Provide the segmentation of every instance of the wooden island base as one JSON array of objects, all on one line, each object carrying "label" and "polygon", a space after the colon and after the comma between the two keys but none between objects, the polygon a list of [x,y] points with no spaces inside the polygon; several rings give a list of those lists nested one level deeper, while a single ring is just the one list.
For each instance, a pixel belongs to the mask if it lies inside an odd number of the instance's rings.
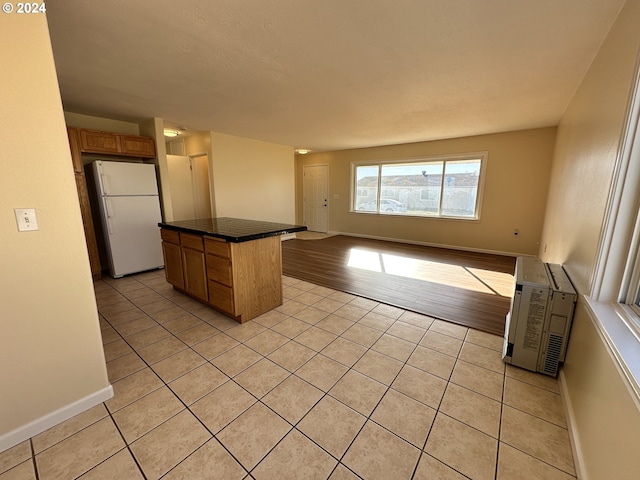
[{"label": "wooden island base", "polygon": [[283,301],[282,286],[282,253],[280,235],[240,242],[231,242],[218,238],[162,228],[161,232],[167,281],[180,291],[243,323],[282,305]]}]

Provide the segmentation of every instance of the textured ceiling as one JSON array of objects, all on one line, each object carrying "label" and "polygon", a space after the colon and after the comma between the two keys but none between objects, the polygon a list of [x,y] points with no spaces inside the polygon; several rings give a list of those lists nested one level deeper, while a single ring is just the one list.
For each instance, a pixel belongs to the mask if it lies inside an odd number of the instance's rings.
[{"label": "textured ceiling", "polygon": [[193,130],[214,131],[319,151],[413,142],[556,125],[614,21],[625,0],[202,0],[112,0],[106,1],[56,0],[47,3],[47,14],[64,107],[67,111],[130,121],[156,117]]}]

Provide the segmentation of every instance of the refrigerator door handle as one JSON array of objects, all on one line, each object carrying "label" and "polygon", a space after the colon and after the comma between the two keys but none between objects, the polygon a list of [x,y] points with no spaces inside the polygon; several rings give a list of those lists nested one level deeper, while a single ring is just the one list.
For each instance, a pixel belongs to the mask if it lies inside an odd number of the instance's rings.
[{"label": "refrigerator door handle", "polygon": [[113,235],[113,231],[112,226],[110,219],[112,218],[111,211],[109,207],[109,198],[107,197],[103,197],[103,200],[105,208],[105,218],[107,226],[108,231],[110,235]]},{"label": "refrigerator door handle", "polygon": [[108,176],[103,173],[102,165],[101,162],[95,162],[97,163],[98,171],[98,176],[101,189],[101,194],[104,195],[108,195],[107,180]]}]

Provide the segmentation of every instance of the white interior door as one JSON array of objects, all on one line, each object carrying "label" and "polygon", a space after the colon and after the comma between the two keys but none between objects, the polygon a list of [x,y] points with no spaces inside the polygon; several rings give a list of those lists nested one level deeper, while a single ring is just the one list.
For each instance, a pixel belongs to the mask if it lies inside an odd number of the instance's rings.
[{"label": "white interior door", "polygon": [[303,187],[304,209],[304,223],[310,231],[327,233],[328,229],[328,165],[310,165],[303,167],[304,182]]},{"label": "white interior door", "polygon": [[173,220],[190,220],[198,218],[211,218],[211,202],[208,163],[208,156],[206,155],[189,156],[167,155],[167,159],[173,216]]},{"label": "white interior door", "polygon": [[195,218],[195,214],[193,198],[191,170],[189,157],[185,156],[171,155],[167,155],[167,163],[173,215],[173,220],[190,220]]},{"label": "white interior door", "polygon": [[196,218],[210,218],[212,214],[209,175],[209,163],[207,154],[190,156],[191,165],[193,197],[194,207]]}]

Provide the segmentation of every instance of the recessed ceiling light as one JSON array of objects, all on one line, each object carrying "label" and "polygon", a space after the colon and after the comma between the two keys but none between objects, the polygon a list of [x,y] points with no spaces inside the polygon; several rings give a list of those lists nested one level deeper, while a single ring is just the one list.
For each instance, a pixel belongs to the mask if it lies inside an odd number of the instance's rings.
[{"label": "recessed ceiling light", "polygon": [[303,155],[311,152],[310,151],[309,149],[297,149],[294,151],[298,154],[302,154]]},{"label": "recessed ceiling light", "polygon": [[173,129],[164,129],[164,131],[163,132],[165,137],[175,137],[179,135],[181,133],[177,130]]}]

